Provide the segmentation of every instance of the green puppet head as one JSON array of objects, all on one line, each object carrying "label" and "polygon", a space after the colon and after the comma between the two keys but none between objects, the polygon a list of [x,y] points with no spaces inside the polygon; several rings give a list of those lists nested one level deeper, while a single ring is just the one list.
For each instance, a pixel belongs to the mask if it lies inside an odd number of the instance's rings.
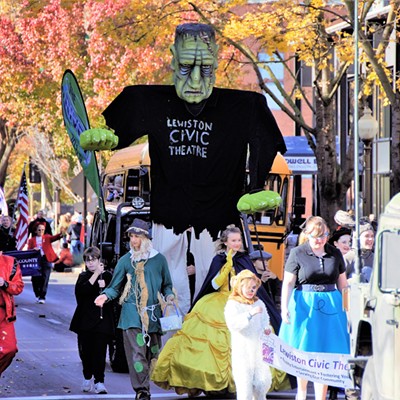
[{"label": "green puppet head", "polygon": [[215,40],[215,33],[212,27],[206,24],[192,23],[180,24],[176,29],[175,38],[175,42],[171,47],[171,51],[173,55],[171,66],[174,72],[174,83],[178,97],[189,103],[193,103],[197,104],[205,100],[211,95],[215,81],[215,71],[217,67],[217,58],[218,46]]}]

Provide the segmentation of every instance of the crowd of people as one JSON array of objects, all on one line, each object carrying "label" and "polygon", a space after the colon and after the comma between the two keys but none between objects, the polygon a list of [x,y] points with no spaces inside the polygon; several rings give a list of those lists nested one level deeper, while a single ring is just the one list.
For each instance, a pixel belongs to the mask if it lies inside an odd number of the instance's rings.
[{"label": "crowd of people", "polygon": [[[118,325],[124,332],[124,345],[127,356],[131,383],[138,400],[150,400],[150,380],[162,388],[175,390],[178,394],[199,395],[236,395],[239,400],[248,398],[263,399],[269,390],[279,390],[297,387],[297,400],[307,399],[308,381],[300,377],[296,380],[281,371],[268,367],[261,359],[261,336],[273,332],[294,348],[308,352],[349,354],[350,347],[346,313],[342,309],[342,292],[351,277],[351,263],[345,260],[346,253],[353,252],[352,244],[354,233],[352,228],[339,226],[331,233],[326,222],[320,216],[309,217],[303,227],[303,241],[291,251],[285,265],[284,278],[282,282],[267,268],[272,255],[260,249],[248,254],[243,247],[241,229],[231,224],[221,234],[208,273],[199,292],[195,297],[180,329],[162,345],[160,319],[163,307],[176,301],[168,266],[165,257],[153,249],[149,224],[137,218],[128,230],[131,250],[118,263],[110,283],[94,301],[99,308],[106,307],[110,301],[118,298],[123,310]],[[326,399],[328,386],[314,381],[315,399],[320,400]],[[370,246],[369,234],[371,225],[366,223],[360,233],[360,238],[367,234],[365,244]],[[263,286],[269,281],[281,297],[271,295],[271,288]],[[330,387],[330,399],[336,399],[339,388]],[[243,364],[243,352],[253,360],[249,363]],[[82,388],[90,386],[86,374]]]},{"label": "crowd of people", "polygon": [[[83,254],[85,242],[85,238],[90,228],[93,216],[90,212],[87,216],[87,225],[83,228],[81,213],[75,212],[72,216],[70,212],[60,215],[57,226],[54,219],[44,210],[38,210],[36,214],[30,219],[28,227],[29,238],[25,246],[21,250],[34,250],[39,253],[38,258],[37,273],[31,276],[33,290],[37,303],[41,304],[45,304],[46,296],[50,275],[52,270],[59,272],[83,265]],[[16,256],[18,255],[12,252],[17,252],[17,239],[16,235],[15,222],[11,216],[0,214],[0,252],[9,253]],[[53,234],[56,227],[59,233]]]},{"label": "crowd of people", "polygon": [[[246,339],[252,337],[251,343],[259,350],[255,337],[263,332],[274,332],[292,347],[308,352],[349,353],[349,339],[345,314],[342,310],[341,292],[348,284],[354,273],[354,225],[339,225],[331,234],[326,222],[321,217],[311,217],[306,220],[298,246],[292,249],[286,262],[283,282],[267,268],[272,255],[260,248],[248,254],[243,249],[241,230],[233,224],[221,233],[215,255],[201,289],[194,298],[181,328],[162,345],[160,321],[163,305],[177,302],[167,261],[164,256],[154,249],[151,239],[151,225],[137,218],[126,232],[129,238],[131,251],[121,258],[113,274],[104,270],[99,248],[81,246],[84,271],[79,275],[75,289],[77,304],[70,329],[78,334],[84,375],[82,386],[83,392],[108,393],[104,384],[107,345],[115,331],[112,302],[116,298],[123,306],[118,327],[123,330],[125,352],[127,356],[131,383],[138,400],[150,399],[150,379],[164,389],[174,388],[177,393],[193,395],[218,393],[237,394],[238,398],[246,398],[248,390],[253,390],[257,398],[264,398],[267,391],[293,387],[293,379],[281,371],[264,367],[261,379],[245,381],[240,361]],[[60,233],[54,234],[52,225],[41,211],[31,222],[27,249],[34,249],[41,252],[40,276],[32,276],[32,286],[37,302],[44,305],[50,273],[59,263],[65,267],[74,262],[69,246],[70,242],[79,240],[77,227],[81,218],[60,217]],[[6,324],[15,339],[12,320],[15,316],[7,314],[7,305],[23,288],[21,272],[12,257],[1,255],[1,264],[7,272],[0,275],[0,310],[4,309],[0,324]],[[363,220],[360,226],[361,280],[367,282],[371,276],[375,230],[369,222]],[[15,250],[12,221],[9,216],[1,216],[1,251]],[[307,380],[297,377],[297,399],[302,400],[307,398]],[[11,344],[7,358],[0,362],[0,371],[7,367],[17,351],[16,339]],[[328,386],[314,382],[315,399],[326,399]],[[56,251],[52,244],[61,241],[61,251]],[[331,388],[331,399],[335,399],[338,389]],[[195,269],[195,260],[192,256],[189,265]],[[325,329],[336,334],[324,335]],[[309,313],[317,308],[319,313]],[[246,349],[247,355],[254,350]],[[190,371],[182,375],[181,370]]]},{"label": "crowd of people", "polygon": [[[18,239],[16,235],[15,222],[11,216],[4,214],[0,214],[0,329],[2,333],[0,340],[0,375],[10,364],[18,350],[14,324],[16,318],[14,301],[14,297],[22,292],[24,287],[23,274],[18,261],[18,255],[28,250],[36,251],[38,263],[34,272],[31,276],[32,287],[36,303],[45,305],[50,275],[53,269],[59,272],[63,272],[68,268],[80,265],[84,249],[84,243],[80,241],[80,247],[76,243],[84,238],[83,234],[77,238],[74,234],[78,225],[80,232],[84,233],[81,226],[82,217],[80,213],[61,215],[58,227],[59,233],[53,234],[55,227],[55,221],[51,218],[46,218],[46,210],[39,210],[31,219],[28,226],[29,238],[24,248],[17,250]],[[88,214],[88,224],[92,221],[93,216]],[[69,247],[72,242],[75,250],[71,252]]]},{"label": "crowd of people", "polygon": [[[78,260],[82,260],[82,256],[84,247],[89,241],[88,240],[93,219],[93,214],[90,212],[87,213],[85,226],[83,226],[83,216],[79,211],[72,214],[68,212],[59,216],[58,223],[50,216],[52,213],[42,209],[36,212],[29,220],[28,229],[29,237],[35,236],[37,232],[37,226],[41,223],[44,227],[44,234],[52,235],[56,228],[59,234],[63,234],[63,239],[62,244],[68,243],[68,247]],[[5,215],[0,213],[0,251],[15,251],[17,248],[17,239],[15,235],[16,222],[11,215]],[[54,247],[58,253],[63,246],[59,245]]]}]

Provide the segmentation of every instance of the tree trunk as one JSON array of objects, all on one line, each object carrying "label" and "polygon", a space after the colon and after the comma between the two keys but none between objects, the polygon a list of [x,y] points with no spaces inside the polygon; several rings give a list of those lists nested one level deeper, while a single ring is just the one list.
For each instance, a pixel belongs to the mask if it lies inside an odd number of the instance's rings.
[{"label": "tree trunk", "polygon": [[334,229],[336,226],[333,218],[337,210],[341,209],[344,200],[344,196],[347,189],[343,187],[341,180],[341,176],[338,172],[339,167],[337,163],[335,121],[334,105],[333,101],[328,104],[324,103],[321,98],[316,96],[316,131],[318,132],[316,136],[316,156],[318,168],[317,180],[319,191],[319,196],[320,216],[325,219],[330,228]]},{"label": "tree trunk", "polygon": [[13,150],[17,142],[16,129],[11,129],[6,125],[6,121],[0,118],[0,186],[4,187],[5,182],[7,174],[7,169],[10,157]]},{"label": "tree trunk", "polygon": [[46,174],[44,174],[41,170],[40,172],[41,178],[43,185],[42,184],[42,189],[44,189],[46,201],[46,207],[50,209],[52,208],[53,197],[50,191],[48,180]]},{"label": "tree trunk", "polygon": [[391,181],[391,197],[400,192],[400,94],[396,92],[396,100],[392,106],[392,149],[391,154],[392,162],[390,179]]}]

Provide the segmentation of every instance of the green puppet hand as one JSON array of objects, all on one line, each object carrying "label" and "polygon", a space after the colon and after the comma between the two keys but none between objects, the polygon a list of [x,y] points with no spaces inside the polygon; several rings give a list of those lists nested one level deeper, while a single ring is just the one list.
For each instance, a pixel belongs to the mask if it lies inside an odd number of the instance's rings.
[{"label": "green puppet hand", "polygon": [[260,212],[275,208],[279,206],[282,200],[280,196],[277,192],[266,190],[265,190],[251,194],[246,194],[242,196],[239,200],[237,204],[237,209],[241,212],[247,214],[253,214],[257,212]]},{"label": "green puppet hand", "polygon": [[83,149],[88,151],[103,150],[110,150],[116,147],[118,143],[119,138],[111,131],[106,129],[96,128],[92,128],[94,129],[89,129],[81,133],[80,138],[80,144]]}]

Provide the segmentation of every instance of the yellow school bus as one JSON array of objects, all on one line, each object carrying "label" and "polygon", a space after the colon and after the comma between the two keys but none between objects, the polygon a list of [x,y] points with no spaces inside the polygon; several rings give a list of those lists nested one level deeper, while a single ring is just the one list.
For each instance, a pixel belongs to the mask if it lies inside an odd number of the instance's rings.
[{"label": "yellow school bus", "polygon": [[106,206],[123,202],[131,202],[139,208],[149,207],[150,203],[150,159],[148,151],[148,143],[144,143],[128,147],[115,152],[111,157],[104,171],[103,184],[103,194]]}]

